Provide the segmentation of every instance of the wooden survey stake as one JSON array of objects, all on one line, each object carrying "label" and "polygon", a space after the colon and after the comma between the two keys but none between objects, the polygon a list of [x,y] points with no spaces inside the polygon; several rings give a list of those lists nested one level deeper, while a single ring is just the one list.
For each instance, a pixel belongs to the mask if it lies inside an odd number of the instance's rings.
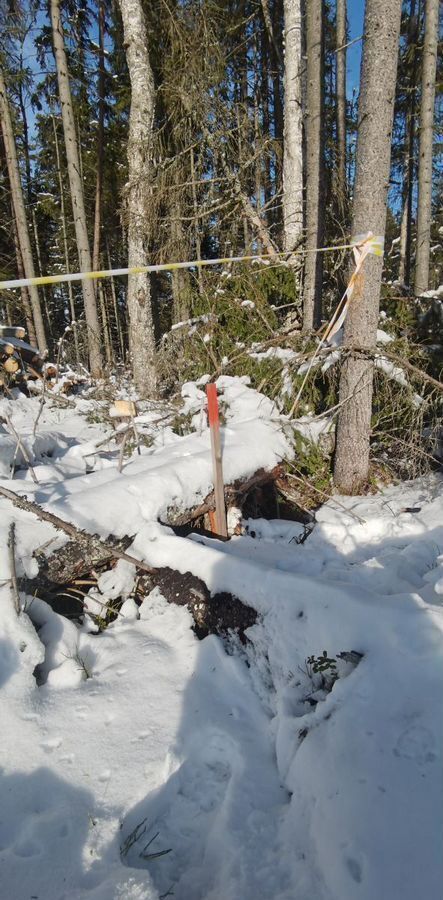
[{"label": "wooden survey stake", "polygon": [[212,383],[206,386],[206,390],[208,406],[208,417],[210,429],[213,469],[214,491],[216,507],[216,528],[218,536],[228,538],[224,490],[220,429],[219,410],[216,385]]}]

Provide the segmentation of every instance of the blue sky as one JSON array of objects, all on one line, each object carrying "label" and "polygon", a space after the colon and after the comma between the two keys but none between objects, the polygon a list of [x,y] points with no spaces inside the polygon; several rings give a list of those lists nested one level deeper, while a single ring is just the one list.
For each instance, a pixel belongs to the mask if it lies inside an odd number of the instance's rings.
[{"label": "blue sky", "polygon": [[[358,90],[359,82],[361,51],[362,42],[359,41],[348,48],[347,55],[347,94],[350,99],[354,88]],[[364,6],[364,0],[348,0],[349,41],[359,37],[363,34]]]}]

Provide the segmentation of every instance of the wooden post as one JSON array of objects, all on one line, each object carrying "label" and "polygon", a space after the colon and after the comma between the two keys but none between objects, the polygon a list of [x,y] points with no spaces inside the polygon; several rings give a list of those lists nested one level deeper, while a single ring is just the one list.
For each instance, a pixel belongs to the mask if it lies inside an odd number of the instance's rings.
[{"label": "wooden post", "polygon": [[208,418],[210,427],[213,468],[214,492],[216,504],[216,524],[218,536],[224,538],[228,536],[225,504],[224,495],[224,487],[222,463],[222,456],[220,434],[220,429],[219,410],[216,385],[212,383],[206,386],[206,390],[208,406]]}]

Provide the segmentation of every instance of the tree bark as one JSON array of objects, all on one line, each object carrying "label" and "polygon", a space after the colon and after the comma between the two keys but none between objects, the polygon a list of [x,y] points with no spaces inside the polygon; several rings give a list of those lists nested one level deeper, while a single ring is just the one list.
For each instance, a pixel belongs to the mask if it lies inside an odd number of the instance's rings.
[{"label": "tree bark", "polygon": [[[52,115],[52,120],[54,137],[60,200],[60,215],[62,234],[66,273],[70,273],[70,267],[68,243],[67,239],[66,216],[63,182],[59,147],[55,117]],[[75,355],[77,365],[80,365],[80,358],[77,327],[72,283],[68,281],[67,285],[72,328],[74,337]]]},{"label": "tree bark", "polygon": [[306,155],[306,254],[303,299],[303,330],[307,331],[319,326],[321,320],[323,255],[314,251],[323,244],[324,226],[324,211],[321,207],[324,199],[323,152],[324,139],[323,134],[323,47],[324,39],[323,0],[308,0],[306,11],[307,77]]},{"label": "tree bark", "polygon": [[[120,355],[120,360],[124,363],[125,355],[125,346],[121,322],[120,312],[119,312],[114,278],[111,276],[109,282],[112,300],[118,340]],[[107,264],[109,269],[112,269],[112,262],[110,252],[109,243],[106,235],[106,250]]]},{"label": "tree bark", "polygon": [[[147,27],[141,0],[119,0],[123,24],[127,61],[131,84],[131,103],[129,120],[127,205],[128,221],[128,263],[130,267],[146,264],[148,252],[148,231],[146,217],[146,199],[150,181],[155,92],[153,75],[149,59]],[[129,346],[135,384],[142,396],[152,396],[156,394],[157,384],[155,338],[149,275],[129,276],[127,303],[129,318]]]},{"label": "tree bark", "polygon": [[[98,20],[99,42],[97,90],[98,98],[97,154],[94,227],[92,259],[92,267],[94,271],[100,270],[102,216],[103,198],[104,139],[104,118],[105,62],[104,43],[105,21],[104,0],[98,0]],[[98,279],[95,283],[95,295],[100,309],[101,319],[101,327],[104,340],[106,361],[108,366],[112,366],[112,348],[106,304],[106,296],[102,281]]]},{"label": "tree bark", "polygon": [[337,125],[337,182],[338,206],[344,218],[347,204],[346,153],[346,45],[347,38],[346,15],[346,0],[336,0],[336,93],[337,103],[336,107]]},{"label": "tree bark", "polygon": [[414,178],[414,155],[416,110],[418,55],[417,48],[419,37],[419,31],[421,0],[418,3],[418,8],[416,16],[416,0],[410,0],[409,19],[408,49],[413,53],[409,86],[409,94],[407,106],[406,119],[405,149],[403,207],[401,223],[400,246],[399,281],[409,286],[411,278],[412,225],[412,213]]},{"label": "tree bark", "polygon": [[[35,279],[35,272],[21,181],[16,148],[9,106],[3,74],[0,68],[0,118],[4,142],[8,174],[11,190],[12,203],[17,232],[17,236],[26,279]],[[47,349],[47,345],[38,291],[36,285],[31,285],[27,288],[30,299],[38,349],[43,354]]]},{"label": "tree bark", "polygon": [[[361,72],[356,170],[353,213],[353,235],[370,232],[376,235],[384,234],[386,219],[386,205],[390,170],[391,138],[396,80],[401,9],[401,0],[366,0],[363,50]],[[383,259],[371,254],[364,263],[364,273],[360,279],[350,305],[345,325],[344,346],[348,354],[341,371],[340,382],[340,400],[343,404],[338,417],[334,478],[336,487],[345,494],[356,493],[364,487],[368,479],[373,379],[373,362],[352,348],[371,349],[375,348]]]},{"label": "tree bark", "polygon": [[284,0],[275,0],[273,8],[273,33],[276,46],[272,42],[271,49],[271,68],[272,88],[274,119],[274,134],[276,141],[282,144],[284,127],[284,117],[280,78],[282,53],[280,49],[279,37],[280,33],[279,23],[281,18],[281,5]]},{"label": "tree bark", "polygon": [[297,246],[302,236],[303,226],[303,124],[301,75],[302,63],[302,21],[300,0],[284,0],[285,35],[284,104],[283,178],[284,249],[289,252]]},{"label": "tree bark", "polygon": [[435,92],[439,23],[439,0],[425,0],[425,29],[422,64],[422,87],[420,117],[420,136],[418,182],[417,229],[414,293],[418,296],[429,289],[430,228],[432,209],[432,181],[433,135]]},{"label": "tree bark", "polygon": [[[51,12],[52,32],[65,144],[71,198],[80,270],[82,272],[90,272],[92,268],[91,254],[87,228],[81,172],[68,70],[60,12],[60,0],[51,0]],[[97,378],[101,376],[102,370],[101,340],[94,286],[92,280],[84,280],[82,286],[86,321],[88,332],[88,344],[91,375]]]},{"label": "tree bark", "polygon": [[[22,287],[20,290],[21,298],[26,324],[26,328],[30,344],[35,347],[37,342],[31,304],[29,299],[28,288]],[[18,277],[21,279],[26,277],[25,273],[18,239],[17,230],[13,209],[12,210],[12,221],[17,268]]]}]

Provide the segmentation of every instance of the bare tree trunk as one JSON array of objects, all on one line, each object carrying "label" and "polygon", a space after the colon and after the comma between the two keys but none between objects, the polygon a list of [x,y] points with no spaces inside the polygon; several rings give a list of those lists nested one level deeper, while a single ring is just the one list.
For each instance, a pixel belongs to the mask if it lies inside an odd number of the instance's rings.
[{"label": "bare tree trunk", "polygon": [[319,326],[321,320],[323,255],[314,251],[323,244],[324,226],[324,211],[321,207],[324,199],[323,150],[324,139],[323,134],[323,38],[324,34],[323,19],[323,0],[308,0],[306,11],[307,77],[306,155],[306,257],[303,296],[303,330],[307,331]]},{"label": "bare tree trunk", "polygon": [[[194,223],[195,245],[195,257],[197,261],[201,261],[201,246],[200,231],[198,213],[198,209],[195,174],[194,148],[190,147],[190,165],[192,188],[192,196]],[[203,294],[203,274],[200,265],[197,270],[198,288],[200,296]]]},{"label": "bare tree trunk", "polygon": [[302,21],[300,0],[284,0],[285,31],[284,110],[283,188],[284,244],[285,251],[292,251],[301,240],[303,227],[303,124],[301,75],[302,63]]},{"label": "bare tree trunk", "polygon": [[[8,174],[11,190],[12,203],[17,231],[18,242],[23,263],[25,277],[31,279],[35,278],[34,264],[24,202],[15,142],[3,73],[0,68],[0,118],[4,142]],[[32,310],[38,349],[42,353],[47,350],[47,346],[38,290],[35,285],[30,285],[28,289]]]},{"label": "bare tree trunk", "polygon": [[[125,348],[120,316],[117,300],[117,296],[115,288],[115,282],[113,277],[111,275],[110,282],[110,286],[117,332],[120,352],[121,356],[121,361],[124,362],[125,356]],[[112,269],[112,263],[110,253],[109,244],[106,236],[106,244],[107,264],[109,269]]]},{"label": "bare tree trunk", "polygon": [[[131,103],[129,123],[127,208],[128,216],[128,266],[146,265],[148,247],[146,212],[146,200],[150,177],[152,136],[154,113],[154,82],[148,54],[147,26],[141,0],[119,0],[123,23],[127,61],[131,83]],[[156,393],[157,382],[154,327],[150,283],[148,275],[135,275],[128,278],[129,345],[135,385],[144,396],[151,396]]]},{"label": "bare tree trunk", "polygon": [[[44,274],[42,266],[40,243],[37,224],[37,220],[34,207],[31,212],[33,232],[34,236],[35,251],[37,259],[37,270],[40,277]],[[51,339],[53,334],[51,318],[49,310],[47,293],[43,284],[41,288],[43,299],[43,306],[44,306],[47,328]]]},{"label": "bare tree trunk", "polygon": [[[353,235],[370,232],[376,235],[384,234],[386,219],[386,204],[390,169],[391,139],[396,80],[401,9],[401,0],[366,0],[363,53],[361,71],[356,171],[353,214]],[[371,254],[364,263],[365,272],[360,280],[350,305],[345,325],[344,346],[346,357],[342,367],[340,381],[340,400],[342,404],[338,419],[334,477],[337,488],[347,494],[357,493],[368,481],[373,379],[373,362],[366,357],[365,349],[372,351],[375,346],[383,259]]]},{"label": "bare tree trunk", "polygon": [[[282,61],[280,49],[274,33],[272,18],[269,6],[269,0],[261,0],[262,13],[270,45],[273,47],[278,62],[282,65]],[[286,6],[289,0],[284,0]],[[285,21],[286,19],[286,9],[285,11]],[[287,51],[287,43],[286,45],[286,53]]]},{"label": "bare tree trunk", "polygon": [[[57,131],[55,117],[52,116],[53,129],[55,145],[57,171],[59,186],[61,223],[66,273],[70,273],[70,266],[66,224],[66,214],[64,196],[64,191]],[[72,283],[68,281],[67,285],[71,320],[71,324],[73,331],[76,363],[80,366],[80,358],[77,327],[73,292]]]},{"label": "bare tree trunk", "polygon": [[346,45],[347,38],[346,15],[346,0],[336,0],[336,87],[337,105],[336,109],[337,121],[337,182],[338,206],[343,216],[347,207],[346,150]]},{"label": "bare tree trunk", "polygon": [[[92,267],[89,240],[87,229],[80,161],[75,125],[63,33],[60,12],[60,0],[50,0],[52,32],[65,143],[69,182],[79,262],[81,272],[90,272]],[[93,377],[100,377],[102,372],[102,362],[100,332],[94,286],[92,280],[83,280],[82,285],[86,321],[88,332],[88,344],[91,373]]]},{"label": "bare tree trunk", "polygon": [[[23,286],[20,290],[22,304],[25,317],[27,333],[28,335],[30,344],[36,346],[37,342],[31,304],[29,298],[28,289]],[[26,277],[25,275],[21,253],[18,239],[17,230],[14,214],[12,209],[12,219],[14,240],[18,277],[21,279]]]},{"label": "bare tree trunk", "polygon": [[[185,320],[189,318],[191,301],[191,289],[189,271],[185,270],[173,270],[172,275],[173,319],[175,323]],[[172,195],[171,206],[171,235],[174,247],[173,258],[178,259],[188,258],[188,248],[181,220],[182,212],[180,189],[178,185],[171,193]],[[176,182],[178,181],[180,172],[176,170],[175,177]]]},{"label": "bare tree trunk", "polygon": [[406,118],[405,153],[405,175],[403,197],[403,207],[401,224],[400,245],[399,281],[409,286],[411,277],[412,225],[412,212],[414,177],[414,149],[416,128],[415,124],[416,114],[418,56],[417,47],[419,36],[419,28],[421,9],[421,0],[418,3],[418,8],[416,16],[416,0],[410,0],[409,20],[408,50],[413,52]]},{"label": "bare tree trunk", "polygon": [[432,169],[434,110],[439,23],[439,0],[425,0],[425,30],[422,66],[422,89],[420,115],[420,140],[418,182],[417,229],[414,291],[417,296],[428,290],[429,284],[430,230],[432,207]]},{"label": "bare tree trunk", "polygon": [[[273,43],[271,49],[271,73],[273,88],[274,126],[274,132],[276,140],[282,145],[283,140],[284,118],[283,104],[281,94],[280,78],[282,51],[277,52]],[[283,0],[275,0],[273,7],[273,30],[277,47],[281,47],[277,32],[278,28],[278,23],[283,16]]]},{"label": "bare tree trunk", "polygon": [[[100,269],[100,262],[103,192],[104,139],[104,89],[105,59],[104,48],[105,14],[103,0],[98,0],[98,22],[99,40],[97,88],[98,100],[97,154],[96,174],[95,206],[92,263],[92,267],[95,272]],[[98,279],[95,283],[95,295],[99,305],[101,317],[101,326],[104,339],[106,361],[108,365],[112,365],[112,352],[106,305],[106,298],[102,281]]]}]

